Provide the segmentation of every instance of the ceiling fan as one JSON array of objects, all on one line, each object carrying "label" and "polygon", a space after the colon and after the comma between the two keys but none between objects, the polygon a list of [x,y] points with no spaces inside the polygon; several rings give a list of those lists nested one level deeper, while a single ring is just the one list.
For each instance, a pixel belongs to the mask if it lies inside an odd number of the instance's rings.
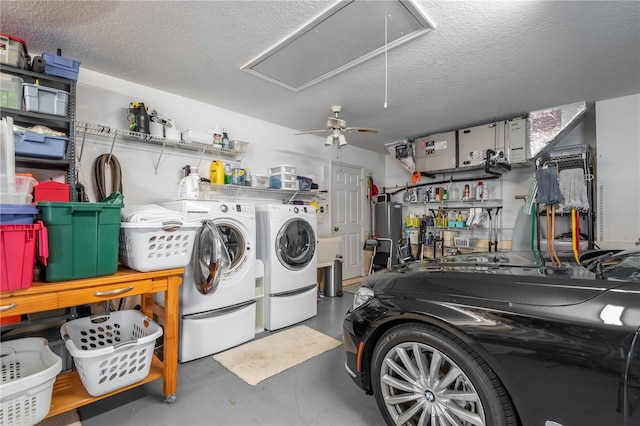
[{"label": "ceiling fan", "polygon": [[329,117],[327,123],[327,128],[322,130],[304,131],[295,135],[330,132],[325,141],[325,146],[331,146],[335,145],[339,148],[348,144],[343,133],[344,132],[378,133],[379,129],[371,128],[347,127],[345,120],[339,118],[339,114],[342,110],[342,106],[338,105],[331,106],[331,110],[334,114],[334,117]]}]

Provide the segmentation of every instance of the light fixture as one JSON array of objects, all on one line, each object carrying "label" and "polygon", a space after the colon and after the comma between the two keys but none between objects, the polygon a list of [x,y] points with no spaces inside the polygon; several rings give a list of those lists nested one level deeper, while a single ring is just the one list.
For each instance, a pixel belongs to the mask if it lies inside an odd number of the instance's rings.
[{"label": "light fixture", "polygon": [[328,135],[325,142],[325,146],[332,146],[333,144],[333,135]]},{"label": "light fixture", "polygon": [[339,141],[339,147],[341,147],[348,144],[347,143],[345,136],[342,134],[340,134],[338,139]]}]

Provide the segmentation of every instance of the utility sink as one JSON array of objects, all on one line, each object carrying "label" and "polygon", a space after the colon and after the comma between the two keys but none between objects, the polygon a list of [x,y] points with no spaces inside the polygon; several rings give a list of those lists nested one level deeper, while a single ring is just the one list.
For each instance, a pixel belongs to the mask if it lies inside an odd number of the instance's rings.
[{"label": "utility sink", "polygon": [[317,268],[321,268],[325,267],[332,266],[336,257],[338,248],[342,237],[319,237],[317,247]]}]

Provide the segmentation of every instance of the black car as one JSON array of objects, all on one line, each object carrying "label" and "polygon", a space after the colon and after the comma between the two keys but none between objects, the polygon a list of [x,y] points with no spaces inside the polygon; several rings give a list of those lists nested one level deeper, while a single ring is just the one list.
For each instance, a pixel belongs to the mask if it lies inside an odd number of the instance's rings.
[{"label": "black car", "polygon": [[640,425],[640,247],[628,250],[607,252],[596,251],[583,255],[580,265],[569,256],[563,257],[560,267],[539,252],[515,252],[457,255],[426,261],[409,262],[367,277],[354,296],[353,306],[345,316],[343,339],[346,352],[346,369],[358,386],[373,395],[388,425],[462,425],[587,426]]}]

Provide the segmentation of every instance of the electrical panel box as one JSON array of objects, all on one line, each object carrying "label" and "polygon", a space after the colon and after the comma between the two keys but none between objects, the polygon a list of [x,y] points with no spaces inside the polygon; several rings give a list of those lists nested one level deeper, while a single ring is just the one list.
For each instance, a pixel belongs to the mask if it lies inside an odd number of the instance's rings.
[{"label": "electrical panel box", "polygon": [[451,131],[418,138],[415,141],[415,159],[417,171],[430,171],[457,168],[456,147],[456,131]]},{"label": "electrical panel box", "polygon": [[493,150],[496,154],[496,158],[503,158],[506,156],[505,149],[505,137],[504,132],[505,126],[503,121],[500,121],[464,129],[458,130],[459,150],[459,167],[466,167],[482,165],[485,163],[487,149]]},{"label": "electrical panel box", "polygon": [[526,141],[526,120],[520,117],[506,121],[507,130],[506,128],[507,145],[509,149],[508,158],[509,163],[514,164],[526,162],[526,151],[525,147]]}]

